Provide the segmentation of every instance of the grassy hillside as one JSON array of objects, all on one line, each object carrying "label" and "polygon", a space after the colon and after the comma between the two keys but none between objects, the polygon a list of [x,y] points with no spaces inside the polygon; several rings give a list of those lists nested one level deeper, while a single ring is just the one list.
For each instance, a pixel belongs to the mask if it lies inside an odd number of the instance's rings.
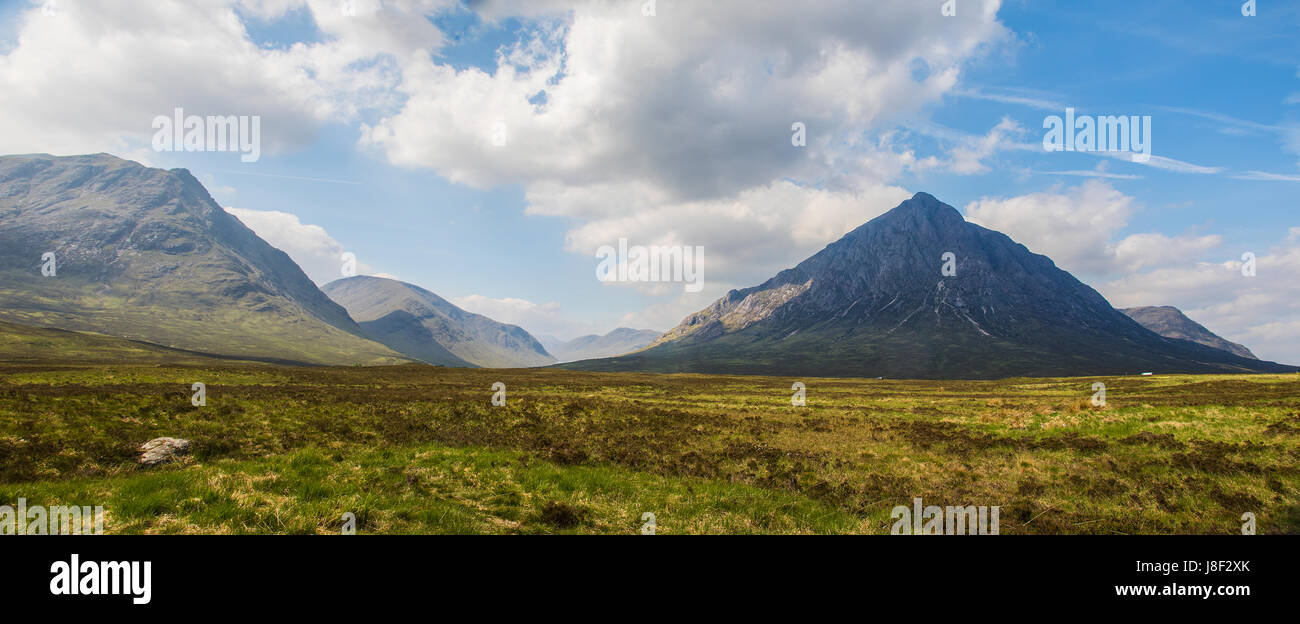
[{"label": "grassy hillside", "polygon": [[[376,368],[303,368],[217,364],[158,367],[14,365],[0,366],[0,503],[25,496],[31,504],[101,504],[108,508],[107,532],[337,532],[344,512],[356,513],[359,532],[635,533],[644,511],[656,514],[659,533],[742,532],[889,532],[891,509],[918,496],[933,505],[999,505],[1002,533],[1238,533],[1242,512],[1256,513],[1260,532],[1300,533],[1300,375],[1131,377],[942,381],[806,379],[808,407],[791,407],[790,378],[434,368],[414,365]],[[195,452],[179,464],[141,469],[132,462],[140,442],[165,434],[194,440]],[[208,384],[207,407],[191,406],[189,385],[197,380]],[[1097,380],[1106,383],[1108,404],[1098,409],[1089,403]],[[506,383],[508,405],[493,408],[491,385]]]},{"label": "grassy hillside", "polygon": [[[46,155],[0,156],[0,320],[19,324],[107,334],[183,350],[222,354],[234,358],[321,364],[395,364],[411,360],[367,338],[343,308],[326,297],[286,253],[269,245],[218,205],[188,170],[158,170],[105,154],[58,157]],[[47,278],[42,258],[50,252],[58,259]]]},{"label": "grassy hillside", "polygon": [[207,364],[233,359],[169,348],[104,335],[22,325],[0,321],[0,361],[16,362],[115,363],[131,362],[136,363]]}]

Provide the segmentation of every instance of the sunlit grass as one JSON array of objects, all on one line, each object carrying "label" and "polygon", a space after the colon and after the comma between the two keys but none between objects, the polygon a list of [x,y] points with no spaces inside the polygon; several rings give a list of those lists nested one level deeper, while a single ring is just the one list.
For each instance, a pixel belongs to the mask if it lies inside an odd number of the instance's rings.
[{"label": "sunlit grass", "polygon": [[[1176,376],[960,381],[871,380],[589,373],[554,370],[471,370],[428,367],[316,368],[199,364],[176,366],[6,366],[0,370],[0,501],[20,497],[107,506],[111,532],[338,533],[344,511],[356,513],[360,532],[460,533],[637,532],[642,512],[656,513],[662,532],[888,532],[891,509],[921,496],[927,504],[1001,506],[1001,533],[1237,533],[1243,512],[1256,513],[1261,532],[1300,532],[1300,375]],[[146,471],[133,463],[138,444],[162,435],[191,439],[195,452],[180,464]],[[491,385],[499,380],[508,386],[508,406],[491,406]],[[807,385],[807,408],[790,406],[793,380]],[[191,406],[191,383],[207,384],[207,406]],[[1107,405],[1092,407],[1093,382],[1106,383]]]}]

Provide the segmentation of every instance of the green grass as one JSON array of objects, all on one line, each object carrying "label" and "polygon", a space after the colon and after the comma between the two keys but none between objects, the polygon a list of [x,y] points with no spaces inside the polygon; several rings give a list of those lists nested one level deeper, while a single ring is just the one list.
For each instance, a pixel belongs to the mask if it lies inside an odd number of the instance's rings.
[{"label": "green grass", "polygon": [[[782,533],[889,532],[891,509],[919,495],[929,505],[999,505],[1002,533],[1238,533],[1242,512],[1256,513],[1260,532],[1300,533],[1300,375],[1016,379],[997,381],[918,381],[589,373],[554,370],[448,369],[415,365],[367,368],[304,368],[251,365],[90,366],[43,364],[0,365],[0,504],[23,496],[33,504],[105,505],[108,532],[205,532],[336,533],[344,511],[356,513],[361,533],[636,533],[641,512],[655,512],[661,533],[775,532]],[[146,470],[133,464],[138,444],[163,434],[191,439],[195,452],[181,464]],[[806,383],[808,407],[790,406],[792,381]],[[1108,404],[1098,409],[1089,404],[1094,381],[1106,383]],[[190,405],[190,384],[207,384],[207,406]],[[491,406],[491,385],[507,384],[508,406]]]},{"label": "green grass", "polygon": [[109,336],[50,328],[36,327],[0,321],[0,361],[41,363],[48,361],[53,353],[61,361],[70,361],[90,363],[143,362],[199,364],[215,362],[213,356],[158,346],[150,343],[131,341]]},{"label": "green grass", "polygon": [[424,445],[333,453],[310,447],[263,459],[179,465],[104,479],[84,479],[0,486],[0,499],[27,497],[29,505],[78,505],[87,500],[106,507],[106,533],[240,533],[339,534],[348,511],[356,516],[356,533],[639,533],[644,512],[655,514],[657,534],[691,533],[854,532],[863,523],[852,515],[798,495],[741,485],[657,476],[608,466],[561,466],[514,452]]}]

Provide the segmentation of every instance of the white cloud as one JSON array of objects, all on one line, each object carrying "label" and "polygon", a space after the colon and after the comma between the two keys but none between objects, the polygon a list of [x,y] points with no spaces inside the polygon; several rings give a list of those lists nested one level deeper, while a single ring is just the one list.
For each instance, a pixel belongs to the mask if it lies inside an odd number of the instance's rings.
[{"label": "white cloud", "polygon": [[1256,181],[1279,181],[1300,182],[1300,174],[1282,174],[1254,171],[1249,171],[1244,173],[1232,176],[1237,179]]},{"label": "white cloud", "polygon": [[1026,130],[1008,117],[1004,119],[984,136],[967,142],[951,150],[951,161],[950,168],[952,172],[961,175],[967,175],[986,172],[990,169],[982,161],[999,151],[1012,148],[1017,144],[1013,137],[1023,136]]},{"label": "white cloud", "polygon": [[[675,297],[660,301],[641,310],[623,315],[618,321],[617,326],[641,329],[650,329],[663,332],[676,326],[687,317],[705,308],[718,298],[718,293],[701,292],[697,293],[680,292]],[[730,291],[730,286],[723,285],[721,292]]]},{"label": "white cloud", "polygon": [[1095,151],[1087,153],[1102,157],[1111,158],[1173,172],[1180,173],[1208,175],[1220,173],[1224,171],[1223,167],[1199,165],[1157,155],[1150,155],[1148,160],[1144,162],[1133,162],[1133,153],[1114,151]]},{"label": "white cloud", "polygon": [[573,321],[563,315],[560,304],[554,302],[536,303],[524,299],[514,298],[492,298],[476,294],[450,299],[453,304],[467,311],[483,315],[502,323],[517,325],[535,336],[553,336],[566,341],[581,335],[606,333],[615,327],[603,324]]},{"label": "white cloud", "polygon": [[[507,183],[524,185],[530,213],[575,219],[565,246],[582,256],[624,237],[634,244],[704,245],[707,286],[760,281],[911,195],[888,182],[900,171],[939,167],[939,160],[895,149],[891,137],[871,135],[935,102],[953,87],[964,64],[1007,34],[996,18],[999,0],[968,1],[961,20],[945,19],[934,7],[912,2],[861,3],[855,0],[832,0],[810,4],[739,1],[658,2],[654,18],[641,15],[642,0],[555,3],[483,2],[475,9],[494,19],[522,13],[537,18],[533,36],[499,52],[499,67],[493,71],[431,64],[406,68],[399,90],[409,97],[400,111],[365,129],[362,143],[398,165],[430,168],[456,182],[483,187]],[[968,147],[958,166],[970,171],[1015,128],[1008,119]],[[791,145],[792,123],[806,124],[807,147]],[[493,132],[503,128],[504,145],[493,145]]]},{"label": "white cloud", "polygon": [[1133,199],[1100,180],[1090,180],[1079,186],[1009,198],[983,198],[966,206],[968,220],[1003,232],[1035,251],[1051,257],[1062,268],[1084,278],[1116,307],[1173,305],[1223,338],[1244,344],[1263,359],[1300,364],[1300,280],[1294,279],[1294,267],[1300,266],[1300,227],[1291,227],[1283,243],[1256,258],[1256,276],[1243,277],[1240,260],[1204,261],[1208,254],[1222,253],[1223,239],[1217,234],[1168,236],[1160,233],[1136,233],[1119,237],[1137,208]]},{"label": "white cloud", "polygon": [[[411,19],[411,10],[433,8],[434,2],[388,2],[392,9],[377,12],[378,0],[358,0],[358,16],[344,18],[334,0],[259,0],[219,1],[151,0],[147,2],[59,0],[57,15],[43,16],[38,2],[20,16],[18,45],[0,57],[0,83],[6,86],[0,102],[0,153],[47,152],[62,154],[105,152],[147,161],[153,118],[181,107],[190,115],[260,115],[264,154],[308,144],[322,123],[351,119],[361,106],[393,107],[389,91],[400,76],[397,69],[418,53],[441,45],[440,33],[425,19]],[[276,49],[260,47],[251,40],[236,8],[252,18],[274,19],[295,8],[310,8],[325,41]]]},{"label": "white cloud", "polygon": [[[865,4],[857,0],[829,0],[810,5],[723,0],[712,2],[658,1],[655,17],[642,16],[643,0],[583,0],[575,2],[483,1],[467,5],[489,21],[522,16],[524,39],[499,51],[496,69],[454,68],[435,55],[446,40],[425,15],[468,10],[454,0],[356,0],[357,16],[345,16],[336,0],[160,0],[123,7],[116,2],[61,0],[58,17],[44,18],[36,4],[21,16],[18,44],[0,57],[0,152],[78,153],[109,151],[147,162],[152,119],[180,105],[190,114],[260,114],[265,155],[308,145],[323,124],[379,118],[372,126],[361,125],[361,143],[397,165],[429,168],[455,182],[478,186],[521,183],[530,202],[528,212],[572,218],[567,247],[574,252],[622,238],[706,245],[710,286],[761,281],[910,195],[890,182],[900,171],[941,167],[941,159],[895,148],[892,135],[872,135],[918,113],[953,89],[966,64],[1010,35],[996,19],[1001,0],[968,0],[961,19],[946,19],[933,7],[905,0]],[[341,245],[285,213],[239,211],[319,279],[333,278]],[[259,46],[250,38],[246,21],[279,19],[296,10],[308,11],[320,37],[286,46]],[[974,172],[1009,128],[1005,122],[958,153],[957,168]],[[808,146],[791,146],[792,122],[807,124]],[[505,146],[491,144],[496,123],[505,124]]]},{"label": "white cloud", "polygon": [[[273,246],[285,252],[319,286],[342,277],[343,255],[348,250],[320,226],[302,223],[296,215],[279,211],[266,211],[232,208],[224,208],[227,212],[235,216],[261,238]],[[356,269],[358,274],[394,278],[390,275],[376,272],[358,257]]]},{"label": "white cloud", "polygon": [[1111,173],[1101,170],[1064,170],[1062,171],[1030,171],[1033,173],[1043,175],[1061,175],[1092,178],[1130,180],[1144,179],[1144,176],[1132,174],[1123,174]]},{"label": "white cloud", "polygon": [[1064,111],[1067,105],[1063,103],[1059,95],[1035,90],[1002,88],[997,90],[988,90],[976,88],[955,90],[954,94],[958,97],[983,100],[1009,104],[1014,104],[1036,109],[1055,112]]},{"label": "white cloud", "polygon": [[1194,263],[1127,276],[1099,285],[1098,290],[1118,307],[1142,305],[1174,305],[1216,334],[1245,345],[1261,358],[1291,364],[1300,364],[1300,281],[1294,278],[1294,267],[1300,266],[1300,228],[1293,228],[1286,241],[1265,253],[1257,255],[1255,277],[1242,276],[1240,260]]},{"label": "white cloud", "polygon": [[[953,87],[961,67],[982,44],[1004,35],[995,18],[998,0],[973,3],[967,18],[947,21],[934,8],[910,2],[865,4],[852,0],[837,0],[808,5],[738,1],[659,3],[655,17],[641,15],[641,0],[576,2],[538,27],[535,37],[500,53],[500,67],[493,72],[434,65],[408,71],[399,89],[410,97],[401,112],[370,128],[364,140],[397,164],[433,168],[452,180],[478,186],[520,182],[546,182],[577,187],[638,182],[658,186],[679,198],[724,197],[783,177],[821,175],[839,142],[880,120],[916,110]],[[790,125],[798,120],[808,125],[809,146],[801,151],[790,146]],[[481,10],[504,15],[526,3],[490,2]],[[493,146],[491,129],[500,122],[506,129],[506,146]],[[929,68],[924,80],[915,80],[912,70],[919,62]],[[529,101],[544,92],[544,104]]]},{"label": "white cloud", "polygon": [[1115,241],[1117,234],[1125,228],[1136,209],[1133,198],[1122,193],[1100,180],[1090,180],[1077,187],[1007,198],[984,198],[966,205],[967,220],[1006,234],[1035,252],[1049,256],[1062,268],[1077,274],[1103,276],[1130,273],[1149,268],[1192,261],[1221,244],[1221,236],[1189,234],[1171,237],[1160,233],[1135,233]]},{"label": "white cloud", "polygon": [[[704,247],[704,291],[718,297],[732,284],[753,285],[806,258],[849,231],[910,197],[909,192],[896,186],[872,185],[859,189],[834,191],[801,186],[782,180],[764,187],[744,191],[734,198],[714,200],[674,201],[653,186],[610,185],[602,188],[538,187],[529,192],[530,211],[537,214],[589,213],[586,223],[568,232],[566,247],[572,252],[595,258],[595,250],[602,245],[616,245],[620,238],[627,238],[630,245],[675,245]],[[632,283],[634,287],[657,294],[682,291],[680,283],[669,286]],[[623,206],[623,214],[605,214],[600,208],[615,204]]]}]

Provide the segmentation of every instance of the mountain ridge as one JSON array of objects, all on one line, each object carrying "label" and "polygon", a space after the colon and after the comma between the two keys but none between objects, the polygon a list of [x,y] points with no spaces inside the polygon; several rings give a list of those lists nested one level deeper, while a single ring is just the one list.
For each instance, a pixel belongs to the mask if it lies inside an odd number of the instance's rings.
[{"label": "mountain ridge", "polygon": [[1115,374],[1142,372],[1233,372],[1297,370],[1293,367],[1251,360],[1200,345],[1163,338],[1112,307],[1100,294],[1058,267],[1048,257],[1034,253],[1002,233],[967,222],[956,209],[925,193],[918,193],[891,210],[864,223],[800,263],[751,288],[733,290],[667,332],[648,348],[632,355],[562,365],[573,369],[834,376],[950,378]]},{"label": "mountain ridge", "polygon": [[[288,255],[266,243],[241,222],[221,208],[189,170],[151,168],[107,154],[59,157],[39,155],[0,157],[0,319],[32,326],[98,332],[167,347],[245,358],[268,358],[312,364],[397,363],[407,359],[366,337],[344,310],[324,295]],[[54,253],[54,276],[42,276],[42,256]]]},{"label": "mountain ridge", "polygon": [[557,362],[534,337],[521,327],[497,322],[485,316],[465,311],[427,289],[398,280],[369,276],[353,276],[328,283],[320,289],[345,308],[371,338],[399,352],[432,364],[448,366],[478,366],[490,368],[516,368],[549,365]]},{"label": "mountain ridge", "polygon": [[561,363],[580,360],[615,356],[636,351],[651,344],[662,333],[654,330],[640,330],[624,327],[619,327],[603,335],[593,334],[580,336],[568,341],[564,341],[548,336],[537,337],[547,351],[557,358]]},{"label": "mountain ridge", "polygon": [[1224,339],[1188,317],[1178,308],[1171,306],[1138,306],[1119,310],[1147,328],[1167,338],[1187,340],[1210,347],[1226,351],[1245,358],[1258,359],[1249,349],[1240,344]]}]

